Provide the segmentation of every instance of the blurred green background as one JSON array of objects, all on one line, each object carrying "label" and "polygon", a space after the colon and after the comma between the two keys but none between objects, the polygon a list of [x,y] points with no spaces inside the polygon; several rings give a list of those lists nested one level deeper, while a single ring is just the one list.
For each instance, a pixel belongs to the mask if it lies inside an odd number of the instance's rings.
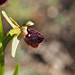
[{"label": "blurred green background", "polygon": [[[32,28],[36,30],[37,30],[43,34],[45,38],[43,43],[42,43],[38,49],[34,49],[26,44],[23,39],[21,41],[19,45],[16,53],[16,57],[14,58],[11,57],[11,41],[8,45],[6,49],[5,62],[5,75],[13,75],[14,70],[17,63],[20,63],[20,75],[73,75],[75,71],[75,1],[73,0],[8,0],[8,4],[4,7],[0,7],[0,11],[2,11],[2,10],[6,11],[7,15],[11,17],[18,22],[19,25],[23,25],[25,23],[30,20],[34,22],[35,24]],[[4,29],[4,33],[6,36],[6,33],[12,28],[2,16],[2,21]]]}]

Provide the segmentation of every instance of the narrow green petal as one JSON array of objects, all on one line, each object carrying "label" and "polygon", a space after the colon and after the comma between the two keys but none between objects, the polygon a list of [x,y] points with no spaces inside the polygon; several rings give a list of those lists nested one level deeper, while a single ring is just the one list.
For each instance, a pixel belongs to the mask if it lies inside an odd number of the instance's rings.
[{"label": "narrow green petal", "polygon": [[20,27],[16,21],[10,17],[9,18],[13,23],[14,24],[18,27]]},{"label": "narrow green petal", "polygon": [[17,36],[13,38],[12,43],[12,53],[11,51],[12,57],[15,57],[16,51],[19,43],[19,39],[18,41]]},{"label": "narrow green petal", "polygon": [[12,35],[11,36],[15,34],[18,35],[22,32],[21,31],[19,28],[13,28],[15,29],[11,29],[8,34]]}]

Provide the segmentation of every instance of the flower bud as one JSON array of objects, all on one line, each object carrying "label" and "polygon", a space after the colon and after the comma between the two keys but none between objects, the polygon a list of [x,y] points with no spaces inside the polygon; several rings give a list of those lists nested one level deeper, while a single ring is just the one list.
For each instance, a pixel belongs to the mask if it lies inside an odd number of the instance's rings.
[{"label": "flower bud", "polygon": [[0,6],[5,6],[8,2],[8,0],[0,0]]}]

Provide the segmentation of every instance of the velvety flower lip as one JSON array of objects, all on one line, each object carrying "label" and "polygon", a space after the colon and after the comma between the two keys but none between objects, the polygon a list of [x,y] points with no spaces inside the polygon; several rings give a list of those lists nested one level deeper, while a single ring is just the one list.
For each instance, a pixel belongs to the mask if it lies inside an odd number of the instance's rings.
[{"label": "velvety flower lip", "polygon": [[28,31],[27,29],[28,33],[24,38],[24,39],[26,43],[34,48],[37,48],[38,47],[41,42],[42,44],[42,42],[44,39],[43,33],[42,35],[41,33],[37,31],[32,29],[28,29]]},{"label": "velvety flower lip", "polygon": [[5,6],[7,4],[8,0],[0,0],[0,6]]}]

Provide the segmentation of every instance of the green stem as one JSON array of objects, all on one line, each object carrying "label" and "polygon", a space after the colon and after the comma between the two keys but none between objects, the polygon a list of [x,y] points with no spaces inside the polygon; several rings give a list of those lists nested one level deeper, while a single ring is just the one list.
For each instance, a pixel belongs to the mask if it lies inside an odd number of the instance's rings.
[{"label": "green stem", "polygon": [[5,37],[3,44],[4,48],[4,51],[6,47],[9,42],[13,39],[15,35],[11,36],[10,33],[7,37],[6,35],[6,39]]},{"label": "green stem", "polygon": [[1,42],[0,51],[0,75],[4,75],[4,66],[5,62],[4,61],[4,57],[5,51],[3,50],[3,46],[4,36],[2,24],[1,17],[1,13],[0,16],[0,44]]},{"label": "green stem", "polygon": [[2,52],[0,54],[0,75],[4,75],[4,67],[5,63],[4,58],[4,53],[2,49]]}]

